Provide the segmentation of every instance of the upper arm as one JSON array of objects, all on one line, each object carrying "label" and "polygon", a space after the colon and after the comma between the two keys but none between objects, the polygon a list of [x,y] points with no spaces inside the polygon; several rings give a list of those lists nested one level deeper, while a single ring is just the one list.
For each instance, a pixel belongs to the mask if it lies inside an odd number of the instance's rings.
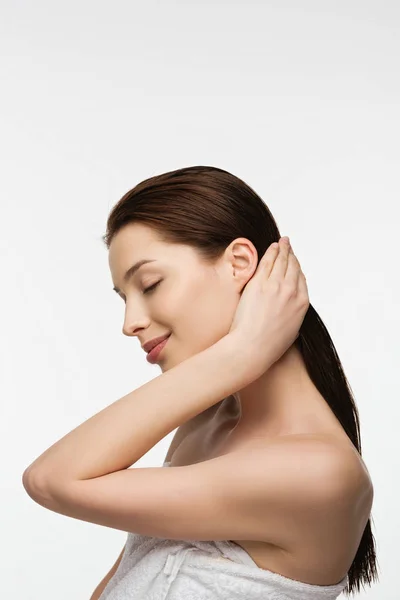
[{"label": "upper arm", "polygon": [[49,498],[47,508],[74,518],[129,532],[170,539],[223,540],[230,539],[264,541],[278,545],[290,544],[294,532],[306,531],[311,527],[325,526],[327,519],[332,527],[336,501],[343,498],[347,480],[345,462],[323,444],[313,444],[302,442],[271,443],[267,448],[225,455],[192,465],[165,468],[159,467],[126,469],[93,479],[68,482],[49,482],[38,499]]}]

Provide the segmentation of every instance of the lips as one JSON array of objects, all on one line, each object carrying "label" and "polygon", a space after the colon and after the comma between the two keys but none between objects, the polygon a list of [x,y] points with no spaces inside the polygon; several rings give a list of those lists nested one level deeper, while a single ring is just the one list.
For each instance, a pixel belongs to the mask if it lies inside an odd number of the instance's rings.
[{"label": "lips", "polygon": [[142,347],[144,351],[148,353],[157,345],[161,342],[168,338],[171,334],[170,333],[162,336],[160,336],[149,341],[145,343]]}]

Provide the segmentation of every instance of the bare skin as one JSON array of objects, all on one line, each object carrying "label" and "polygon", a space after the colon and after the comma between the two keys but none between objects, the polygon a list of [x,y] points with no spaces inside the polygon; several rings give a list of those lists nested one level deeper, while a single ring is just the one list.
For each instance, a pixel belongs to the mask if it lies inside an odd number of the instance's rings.
[{"label": "bare skin", "polygon": [[[235,454],[245,449],[266,447],[271,440],[287,441],[299,437],[313,441],[317,452],[318,443],[328,443],[352,465],[357,483],[356,499],[346,514],[341,530],[310,531],[307,539],[296,534],[294,526],[291,547],[281,547],[265,542],[231,540],[245,549],[259,566],[290,578],[318,585],[330,585],[342,580],[351,565],[371,510],[372,500],[372,484],[364,463],[326,402],[309,377],[300,354],[293,345],[277,362],[255,381],[179,427],[169,449],[166,459],[174,466],[189,465],[225,454],[231,454],[233,469],[235,464]],[[171,333],[167,348],[159,362],[163,372],[214,343],[228,333],[242,290],[256,270],[258,257],[254,245],[245,238],[238,238],[230,244],[220,259],[212,266],[203,262],[192,248],[162,242],[151,229],[135,222],[122,229],[111,244],[109,259],[113,281],[123,282],[123,273],[135,262],[147,257],[156,261],[142,267],[118,292],[125,301],[124,335],[138,337],[141,343],[165,333]],[[144,289],[161,281],[150,295],[144,295]]]},{"label": "bare skin", "polygon": [[[349,570],[371,511],[372,502],[371,481],[364,463],[340,425],[335,425],[336,417],[321,419],[320,427],[286,434],[288,439],[294,436],[303,436],[309,439],[327,441],[353,463],[360,479],[358,500],[350,519],[345,523],[341,531],[336,531],[334,535],[322,536],[320,531],[311,531],[307,540],[293,532],[292,545],[284,548],[270,543],[247,540],[230,540],[243,548],[252,558],[259,567],[278,573],[292,579],[316,585],[332,585],[340,581]],[[234,397],[230,397],[214,407],[213,412],[185,424],[178,429],[165,459],[173,466],[180,466],[197,463],[224,454],[232,454],[232,467],[236,464],[234,454],[244,449],[265,447],[271,437],[253,437],[243,434],[239,435],[239,411]],[[325,400],[321,399],[321,414],[325,414]],[[286,435],[280,435],[283,441]]]}]

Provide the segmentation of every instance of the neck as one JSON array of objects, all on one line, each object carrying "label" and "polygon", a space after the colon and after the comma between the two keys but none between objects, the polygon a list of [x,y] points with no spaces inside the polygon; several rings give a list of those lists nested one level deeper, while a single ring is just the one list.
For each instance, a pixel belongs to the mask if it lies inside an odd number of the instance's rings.
[{"label": "neck", "polygon": [[337,422],[330,408],[313,383],[307,371],[301,354],[294,345],[259,378],[235,394],[236,408],[240,416],[237,426],[237,434],[241,433],[247,436],[275,436],[318,429],[329,424],[337,427]]}]

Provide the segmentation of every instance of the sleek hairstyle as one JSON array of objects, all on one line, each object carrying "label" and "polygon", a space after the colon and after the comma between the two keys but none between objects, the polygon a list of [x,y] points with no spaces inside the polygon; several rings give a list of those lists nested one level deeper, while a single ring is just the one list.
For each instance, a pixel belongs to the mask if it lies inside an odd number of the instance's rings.
[{"label": "sleek hairstyle", "polygon": [[[125,194],[112,209],[108,217],[106,234],[101,237],[108,249],[113,238],[120,229],[129,223],[140,222],[154,229],[164,242],[188,245],[196,249],[204,260],[211,264],[217,260],[235,238],[244,237],[250,240],[257,250],[259,261],[273,242],[278,242],[281,236],[271,212],[255,191],[239,178],[222,169],[209,166],[191,166],[151,177],[141,182]],[[350,385],[347,380],[333,342],[323,322],[310,302],[310,304],[295,344],[303,357],[309,376],[341,424],[346,433],[361,456],[361,444],[358,412]],[[375,540],[371,530],[371,516],[365,528],[356,554],[348,573],[348,584],[343,592],[347,595],[360,591],[360,584],[365,585],[378,580]]]}]

